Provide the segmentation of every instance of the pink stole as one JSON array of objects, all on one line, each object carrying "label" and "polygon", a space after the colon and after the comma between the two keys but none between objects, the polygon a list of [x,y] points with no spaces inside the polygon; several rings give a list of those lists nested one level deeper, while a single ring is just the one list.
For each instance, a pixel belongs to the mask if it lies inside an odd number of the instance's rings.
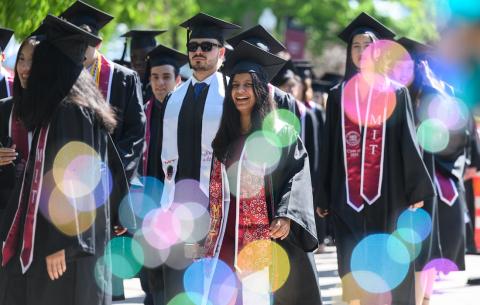
[{"label": "pink stole", "polygon": [[[362,210],[365,202],[371,205],[381,196],[381,189],[383,170],[385,134],[387,111],[393,92],[385,91],[380,91],[367,84],[360,76],[357,76],[350,81],[354,84],[353,90],[345,90],[342,84],[342,132],[347,195],[347,204],[358,212]],[[358,87],[359,83],[363,86],[367,85],[369,89],[367,101],[363,103],[364,107],[361,107]]]},{"label": "pink stole", "polygon": [[147,102],[145,111],[146,117],[146,125],[145,142],[145,146],[142,158],[143,166],[143,175],[147,177],[147,173],[148,159],[150,142],[151,134],[150,128],[151,124],[151,120],[152,110],[155,102],[155,98],[153,97]]},{"label": "pink stole", "polygon": [[[33,255],[35,235],[36,223],[38,209],[43,180],[44,162],[49,127],[42,127],[39,132],[39,136],[37,142],[33,172],[28,201],[24,202],[23,198],[24,194],[25,180],[27,169],[24,173],[20,193],[18,207],[13,221],[2,249],[2,266],[5,266],[14,255],[21,229],[21,218],[26,209],[26,215],[23,227],[23,237],[22,248],[20,254],[20,258],[23,274],[27,271],[31,264],[33,259]],[[27,164],[29,163],[30,155],[27,160]]]}]

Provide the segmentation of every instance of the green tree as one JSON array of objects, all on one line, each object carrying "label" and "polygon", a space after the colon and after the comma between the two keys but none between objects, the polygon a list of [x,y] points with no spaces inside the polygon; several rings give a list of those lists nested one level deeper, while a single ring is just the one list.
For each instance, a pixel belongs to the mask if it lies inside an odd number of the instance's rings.
[{"label": "green tree", "polygon": [[[159,41],[184,49],[186,33],[182,30],[177,25],[197,12],[202,11],[247,27],[255,24],[264,8],[270,7],[279,20],[275,33],[278,38],[282,39],[286,24],[285,19],[289,16],[294,18],[298,24],[305,27],[309,38],[309,48],[313,54],[320,54],[324,47],[332,43],[339,43],[336,35],[339,31],[344,26],[360,12],[364,11],[375,15],[383,22],[397,31],[400,36],[407,36],[425,41],[431,41],[437,37],[434,23],[436,12],[432,0],[405,0],[389,1],[400,3],[406,8],[409,13],[406,17],[400,20],[394,20],[380,16],[376,11],[372,0],[257,0],[253,1],[238,0],[85,0],[117,17],[101,33],[107,42],[111,37],[119,23],[123,23],[132,28],[160,28],[169,29],[171,33],[159,36]],[[0,25],[15,29],[17,39],[23,39],[36,28],[47,13],[58,14],[71,4],[74,0],[34,0],[24,1],[0,0]],[[356,3],[358,7],[352,8],[351,3]]]}]

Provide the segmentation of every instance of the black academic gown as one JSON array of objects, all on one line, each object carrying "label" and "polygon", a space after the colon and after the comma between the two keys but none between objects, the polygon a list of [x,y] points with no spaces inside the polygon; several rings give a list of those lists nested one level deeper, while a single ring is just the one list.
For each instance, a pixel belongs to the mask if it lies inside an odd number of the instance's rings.
[{"label": "black academic gown", "polygon": [[[279,163],[273,172],[265,177],[265,191],[268,215],[270,224],[275,218],[284,217],[291,219],[290,233],[285,240],[275,240],[287,252],[290,263],[290,272],[287,280],[283,286],[273,294],[273,304],[278,305],[300,304],[317,305],[322,304],[318,282],[318,276],[313,256],[311,252],[317,248],[318,243],[315,224],[308,154],[301,140],[292,139],[293,144],[283,149]],[[239,157],[239,152],[228,155],[235,155]],[[232,147],[237,147],[240,145],[233,144]],[[231,160],[226,164],[235,162]],[[295,131],[288,134],[294,135]],[[285,128],[282,132],[288,132]],[[225,243],[231,245],[233,243]]]},{"label": "black academic gown", "polygon": [[[434,259],[442,258],[442,253],[440,241],[439,214],[439,199],[437,195],[435,197],[425,200],[422,209],[429,213],[432,223],[431,232],[422,243],[420,252],[415,261],[415,271],[422,271],[426,265]],[[435,156],[427,151],[423,150],[423,161],[431,178],[435,176]],[[432,94],[437,94],[439,93],[432,88],[428,87],[424,87],[418,101],[419,105],[414,104],[411,108],[416,110],[423,108],[421,104],[425,97],[431,100]],[[417,111],[415,111],[414,115],[419,125]],[[412,98],[412,103],[415,101]]]},{"label": "black academic gown", "polygon": [[298,109],[296,105],[296,101],[294,97],[275,86],[273,86],[274,89],[273,94],[273,98],[275,102],[278,109],[283,109],[288,110],[293,113],[298,117],[300,116],[299,110]]},{"label": "black academic gown", "polygon": [[[346,195],[345,174],[342,139],[341,112],[341,85],[331,89],[327,104],[327,111],[320,163],[321,173],[317,190],[321,207],[328,210],[334,222],[338,259],[339,274],[342,278],[351,271],[350,266],[352,252],[356,244],[369,234],[376,233],[392,233],[396,228],[396,223],[400,214],[412,204],[432,198],[435,194],[432,182],[425,167],[417,145],[415,127],[408,90],[404,88],[396,89],[396,106],[393,112],[386,122],[383,170],[383,178],[381,188],[381,196],[371,205],[366,204],[361,212],[357,212],[347,204]],[[410,268],[406,278],[397,288],[392,291],[393,304],[414,304],[414,285],[413,268]],[[360,298],[344,285],[344,301]],[[377,255],[373,252],[366,255]]]},{"label": "black academic gown", "polygon": [[[466,232],[467,242],[467,251],[473,253],[477,252],[477,248],[475,244],[475,228],[476,224],[475,201],[475,197],[473,185],[473,178],[468,180],[464,181],[465,185],[466,195],[466,200],[468,212],[471,221],[467,224]],[[473,167],[477,169],[477,171],[480,170],[480,138],[478,134],[477,129],[475,118],[474,119],[473,114],[468,126],[470,142],[469,140],[467,151],[467,161],[468,167]]]},{"label": "black academic gown", "polygon": [[[7,277],[5,289],[6,295],[0,304],[21,305],[101,305],[112,304],[109,292],[111,288],[111,279],[105,265],[96,261],[103,255],[106,245],[110,238],[111,226],[118,225],[118,205],[128,189],[128,184],[118,155],[105,129],[101,127],[94,114],[89,110],[67,102],[57,108],[51,120],[44,158],[44,177],[37,217],[33,261],[26,273],[22,276],[19,260],[19,246],[16,254],[5,267],[0,269]],[[53,184],[52,169],[54,159],[61,148],[70,141],[80,141],[92,147],[109,167],[112,175],[112,192],[108,193],[108,186],[100,182],[96,192],[103,193],[107,201],[97,209],[94,224],[87,230],[71,237],[60,232],[44,215]],[[66,250],[67,268],[66,272],[59,280],[51,281],[48,276],[45,261],[45,257],[62,249]],[[1,224],[0,237],[5,240],[18,206],[21,186],[18,182],[5,213],[7,220]],[[31,150],[24,179],[24,201],[28,197],[31,187],[35,150]],[[37,147],[38,129],[33,136],[32,147]],[[66,128],[73,125],[76,128]]]},{"label": "black academic gown", "polygon": [[140,80],[136,72],[120,65],[114,63],[114,67],[109,102],[116,112],[118,123],[112,135],[113,141],[119,153],[129,181],[133,178],[136,173],[142,155],[144,142],[145,128],[145,115],[143,109],[143,100]]},{"label": "black academic gown", "polygon": [[8,83],[6,77],[3,77],[0,75],[2,78],[0,81],[0,99],[3,99],[9,97],[8,92],[10,91],[7,89]]},{"label": "black academic gown", "polygon": [[[14,165],[8,165],[6,166],[1,166],[0,169],[0,218],[1,220],[1,215],[6,206],[11,193],[15,184],[16,178]],[[9,118],[13,107],[13,100],[12,97],[0,100],[0,143],[5,147],[8,143]]]},{"label": "black academic gown", "polygon": [[155,99],[151,101],[155,102],[154,103],[152,110],[150,121],[150,140],[149,147],[147,168],[146,173],[148,177],[154,177],[159,180],[163,183],[164,178],[164,174],[162,166],[161,155],[162,148],[163,128],[163,122],[164,114],[166,103],[159,102],[159,101]]},{"label": "black academic gown", "polygon": [[440,240],[443,257],[453,261],[459,270],[465,270],[466,229],[465,222],[465,217],[467,209],[466,205],[465,190],[463,177],[467,159],[467,153],[470,135],[466,128],[454,133],[450,132],[449,144],[445,150],[435,154],[435,165],[437,170],[447,177],[453,180],[458,193],[458,197],[451,207],[438,197],[439,218]]}]

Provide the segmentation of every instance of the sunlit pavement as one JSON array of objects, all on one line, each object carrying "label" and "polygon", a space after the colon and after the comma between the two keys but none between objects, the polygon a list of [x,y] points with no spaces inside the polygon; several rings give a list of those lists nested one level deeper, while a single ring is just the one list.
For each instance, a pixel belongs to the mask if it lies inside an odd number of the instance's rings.
[{"label": "sunlit pavement", "polygon": [[[455,272],[445,276],[441,276],[435,283],[434,292],[429,305],[476,305],[480,304],[480,285],[476,286],[467,285],[468,278],[480,278],[480,256],[467,255],[467,270],[464,272]],[[345,304],[341,302],[341,293],[340,280],[338,276],[337,269],[336,253],[334,247],[327,247],[324,253],[315,256],[319,277],[319,281],[322,291],[323,304]],[[138,279],[131,279],[124,282],[126,300],[122,301],[114,302],[114,304],[121,304],[138,305],[143,304],[143,293]]]}]

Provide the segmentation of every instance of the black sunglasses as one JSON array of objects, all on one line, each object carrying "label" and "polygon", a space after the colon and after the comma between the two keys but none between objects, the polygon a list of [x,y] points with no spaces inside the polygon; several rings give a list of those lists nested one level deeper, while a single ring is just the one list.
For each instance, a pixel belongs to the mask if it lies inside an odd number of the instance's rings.
[{"label": "black sunglasses", "polygon": [[202,41],[204,42],[191,42],[187,43],[187,48],[189,52],[196,52],[198,48],[199,46],[203,52],[207,52],[211,51],[214,46],[219,47],[223,47],[222,45],[207,41]]}]

